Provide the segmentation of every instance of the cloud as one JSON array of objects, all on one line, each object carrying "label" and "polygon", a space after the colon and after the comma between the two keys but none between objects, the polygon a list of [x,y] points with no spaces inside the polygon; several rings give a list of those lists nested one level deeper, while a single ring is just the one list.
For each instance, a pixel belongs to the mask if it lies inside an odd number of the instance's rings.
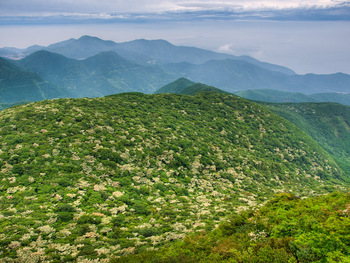
[{"label": "cloud", "polygon": [[284,16],[288,19],[308,19],[308,14],[311,14],[312,20],[320,18],[321,19],[340,20],[350,20],[350,3],[341,1],[333,0],[247,0],[226,1],[220,0],[134,0],[77,0],[73,1],[69,0],[0,0],[0,23],[23,22],[47,22],[50,18],[54,21],[59,21],[59,17],[66,19],[63,23],[71,21],[86,21],[91,20],[94,22],[101,20],[101,22],[109,21],[154,20],[181,20],[220,19],[283,19]]}]

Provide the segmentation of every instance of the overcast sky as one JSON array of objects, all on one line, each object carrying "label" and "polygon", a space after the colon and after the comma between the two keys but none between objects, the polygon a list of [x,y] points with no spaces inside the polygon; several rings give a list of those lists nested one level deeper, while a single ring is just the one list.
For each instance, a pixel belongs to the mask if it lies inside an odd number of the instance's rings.
[{"label": "overcast sky", "polygon": [[33,44],[46,45],[73,37],[77,38],[83,35],[91,35],[120,42],[141,38],[152,39],[165,39],[177,45],[190,45],[238,55],[249,55],[258,59],[287,66],[302,74],[311,72],[318,73],[350,72],[350,1],[330,0],[235,0],[231,1],[215,0],[54,0],[0,0],[0,47],[9,46],[23,48]]},{"label": "overcast sky", "polygon": [[296,9],[305,8],[329,8],[338,7],[346,5],[348,1],[332,0],[235,0],[231,1],[215,0],[73,0],[0,0],[1,6],[0,11],[2,15],[10,16],[15,15],[34,15],[88,13],[86,14],[99,13],[117,13],[121,14],[126,13],[143,13],[156,12],[179,11],[193,11],[216,10],[244,11],[274,9],[278,10],[294,8]]}]

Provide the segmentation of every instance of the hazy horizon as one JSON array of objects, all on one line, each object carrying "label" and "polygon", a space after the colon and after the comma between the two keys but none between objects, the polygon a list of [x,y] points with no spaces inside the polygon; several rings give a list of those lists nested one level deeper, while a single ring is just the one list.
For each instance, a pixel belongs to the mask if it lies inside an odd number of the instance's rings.
[{"label": "hazy horizon", "polygon": [[276,0],[230,1],[207,0],[203,1],[174,0],[164,1],[152,0],[148,1],[136,0],[137,4],[119,0],[114,3],[108,1],[80,0],[73,2],[52,0],[49,5],[47,1],[29,0],[23,3],[19,0],[5,2],[0,0],[0,47],[26,48],[32,45],[47,45],[84,35],[94,36],[107,40],[122,42],[138,39],[164,39],[175,45],[192,46],[235,55],[247,55],[263,61],[288,67],[300,74],[312,73],[325,74],[341,72],[350,74],[350,4],[344,1],[322,0],[303,1],[289,0],[282,3]]}]

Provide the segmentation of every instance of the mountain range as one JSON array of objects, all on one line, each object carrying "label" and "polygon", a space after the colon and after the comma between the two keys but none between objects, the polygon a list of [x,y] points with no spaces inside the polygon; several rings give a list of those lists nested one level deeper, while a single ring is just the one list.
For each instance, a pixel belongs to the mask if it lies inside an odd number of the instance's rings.
[{"label": "mountain range", "polygon": [[[0,50],[0,54],[5,57],[13,57],[14,52],[19,60],[0,60],[0,64],[11,63],[19,75],[24,71],[32,73],[26,83],[32,83],[41,77],[40,83],[45,83],[50,88],[42,90],[41,96],[34,89],[32,97],[28,98],[14,80],[6,82],[6,94],[1,102],[6,103],[12,103],[25,100],[39,100],[43,98],[72,97],[96,97],[125,92],[134,92],[153,93],[161,87],[179,78],[184,77],[196,83],[204,83],[231,93],[254,90],[260,94],[261,90],[276,90],[276,92],[287,92],[281,97],[281,93],[273,99],[277,102],[281,102],[295,99],[296,95],[291,93],[301,93],[310,98],[320,101],[326,100],[349,104],[350,82],[350,76],[342,73],[323,75],[310,74],[298,75],[288,68],[259,61],[246,56],[239,57],[191,47],[177,46],[163,40],[138,40],[122,43],[116,43],[112,41],[107,41],[94,37],[84,36],[78,39],[71,39],[51,45],[47,47],[35,46],[22,50],[11,48],[4,48]],[[272,100],[266,96],[258,95],[258,99]],[[7,66],[0,66],[1,71]]]},{"label": "mountain range", "polygon": [[[342,73],[327,75],[297,75],[292,70],[246,57],[237,57],[196,48],[175,46],[163,40],[137,40],[120,44],[84,35],[79,39],[71,39],[45,47],[33,46],[27,49],[5,48],[0,51],[6,58],[0,58],[0,262],[271,262],[348,262],[350,258],[350,196],[348,192],[350,182],[350,106],[334,103],[273,103],[260,100],[279,101],[335,100],[348,104],[350,76]],[[250,102],[234,93],[256,100]]]},{"label": "mountain range", "polygon": [[0,49],[0,56],[13,58],[14,53],[16,58],[21,58],[40,50],[46,50],[53,53],[57,53],[73,59],[84,59],[98,54],[104,51],[113,51],[126,59],[142,65],[155,64],[162,64],[186,62],[197,64],[201,64],[210,60],[220,60],[229,58],[237,60],[242,60],[270,70],[282,72],[288,74],[294,74],[293,70],[284,67],[260,61],[248,56],[237,56],[215,52],[193,47],[176,46],[164,40],[148,40],[142,39],[121,43],[117,43],[100,39],[96,37],[87,36],[83,36],[78,39],[71,39],[53,44],[46,47],[36,45],[23,50],[14,48],[4,48]]}]

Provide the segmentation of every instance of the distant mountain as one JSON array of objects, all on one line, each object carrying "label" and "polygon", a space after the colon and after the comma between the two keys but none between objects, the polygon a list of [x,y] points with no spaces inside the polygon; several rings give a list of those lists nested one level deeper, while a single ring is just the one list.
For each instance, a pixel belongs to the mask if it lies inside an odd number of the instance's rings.
[{"label": "distant mountain", "polygon": [[[269,70],[281,72],[290,75],[296,74],[293,71],[285,67],[275,65],[259,61],[249,56],[237,56],[215,52],[194,47],[176,46],[164,40],[147,40],[142,39],[118,44],[118,46],[115,50],[116,52],[129,59],[134,59],[130,54],[138,54],[139,56],[137,62],[140,63],[148,62],[146,63],[160,64],[177,63],[186,62],[194,64],[202,64],[211,60],[222,60],[230,58],[230,59],[246,61],[250,63]],[[142,57],[144,61],[139,60]]]},{"label": "distant mountain", "polygon": [[[94,37],[84,36],[78,39],[71,39],[48,46],[44,50],[34,51],[43,47],[33,46],[19,54],[23,55],[29,51],[34,52],[22,59],[11,62],[27,72],[32,72],[40,76],[43,80],[59,87],[63,97],[95,97],[124,92],[134,92],[153,93],[161,87],[179,78],[186,78],[195,83],[204,83],[230,93],[246,90],[255,90],[260,89],[302,93],[308,95],[319,93],[350,93],[350,75],[340,73],[327,75],[317,75],[313,74],[299,75],[286,71],[279,67],[272,69],[270,64],[263,63],[248,57],[240,58],[197,48],[176,46],[164,40],[137,40],[119,44],[112,41],[107,41]],[[334,95],[330,96],[319,95],[314,101],[325,99],[347,103],[347,96]],[[279,93],[277,97],[263,100],[273,101],[285,96]],[[17,52],[17,49],[5,48],[9,52]],[[300,98],[295,97],[290,100],[286,97],[286,101],[295,101]],[[75,57],[74,59],[65,56]]]},{"label": "distant mountain", "polygon": [[15,62],[25,70],[31,71],[41,75],[45,79],[61,87],[66,91],[67,96],[78,97],[95,97],[130,91],[135,91],[147,93],[151,93],[158,87],[170,82],[174,77],[166,73],[160,68],[156,66],[142,66],[128,61],[111,51],[102,52],[96,55],[83,60],[77,60],[68,58],[61,55],[45,51],[38,51],[21,60]]},{"label": "distant mountain", "polygon": [[36,73],[42,76],[43,78],[61,85],[61,81],[63,82],[69,79],[76,80],[88,74],[88,71],[85,67],[80,61],[68,58],[62,55],[55,53],[53,53],[43,50],[34,53],[21,60],[14,62],[18,65],[25,69]]},{"label": "distant mountain", "polygon": [[275,90],[268,90],[262,89],[260,90],[246,90],[235,92],[235,94],[241,97],[252,100],[270,102],[279,103],[292,102],[296,103],[305,102],[335,102],[347,105],[350,105],[350,93],[322,93],[307,95],[301,93],[287,92]]},{"label": "distant mountain", "polygon": [[0,48],[0,57],[6,58],[10,58],[12,59],[17,57],[17,54],[21,52],[21,50],[13,48]]},{"label": "distant mountain", "polygon": [[188,63],[169,64],[164,66],[165,70],[173,73],[181,77],[185,77],[193,81],[206,84],[211,85],[229,92],[240,90],[249,89],[253,87],[267,88],[276,83],[278,84],[278,79],[279,79],[289,76],[281,73],[268,70],[244,61],[226,59],[224,60],[212,60],[199,65]]},{"label": "distant mountain", "polygon": [[319,93],[315,94],[312,94],[311,97],[317,101],[320,102],[334,102],[343,104],[348,105],[350,105],[350,93]]},{"label": "distant mountain", "polygon": [[199,65],[188,63],[182,63],[168,64],[163,66],[164,70],[172,73],[179,77],[184,77],[196,82],[204,83],[232,93],[243,90],[258,89],[271,89],[290,92],[298,92],[306,94],[344,92],[350,92],[350,75],[341,73],[325,75],[308,74],[306,75],[288,75],[278,72],[268,70],[244,61],[226,59],[224,60],[212,60]]},{"label": "distant mountain", "polygon": [[228,93],[224,91],[211,86],[206,85],[201,83],[195,83],[185,78],[181,78],[159,89],[154,94],[165,93],[181,94],[186,95],[195,95],[199,93],[200,92],[209,92],[224,93]]},{"label": "distant mountain", "polygon": [[49,47],[34,46],[21,50],[14,51],[7,48],[0,52],[0,56],[8,57],[12,58],[16,56],[16,52],[19,53],[18,57],[20,58],[24,56],[40,50],[45,50],[63,55],[70,58],[78,59],[82,59],[90,57],[104,51],[113,51],[126,59],[142,65],[159,64],[186,62],[197,64],[201,64],[210,60],[220,60],[229,58],[237,60],[242,60],[254,64],[272,71],[276,71],[291,75],[295,74],[292,70],[285,67],[259,61],[249,56],[235,56],[211,51],[193,47],[180,46],[176,46],[164,40],[148,40],[142,39],[121,43],[117,43],[90,36],[83,36],[78,39],[70,39],[47,46]]},{"label": "distant mountain", "polygon": [[114,52],[112,51],[105,51],[93,56],[88,58],[83,61],[86,66],[89,70],[97,70],[104,73],[105,72],[115,71],[121,69],[138,67],[139,65],[136,64],[126,60]]},{"label": "distant mountain", "polygon": [[0,103],[15,103],[21,101],[35,101],[54,98],[64,96],[63,92],[53,85],[44,80],[42,77],[32,72],[25,71],[21,69],[12,63],[4,59],[0,58]]},{"label": "distant mountain", "polygon": [[71,39],[61,42],[53,44],[49,46],[45,49],[51,52],[58,53],[70,58],[83,59],[95,55],[104,51],[109,51],[116,48],[116,42],[110,41],[102,40],[96,37],[87,36],[83,36],[78,39]]},{"label": "distant mountain", "polygon": [[236,92],[234,94],[247,99],[252,100],[277,103],[292,102],[298,103],[299,102],[315,102],[317,101],[310,96],[312,95],[307,95],[300,93],[288,92],[276,90],[266,89],[259,89],[257,90],[244,90]]}]

